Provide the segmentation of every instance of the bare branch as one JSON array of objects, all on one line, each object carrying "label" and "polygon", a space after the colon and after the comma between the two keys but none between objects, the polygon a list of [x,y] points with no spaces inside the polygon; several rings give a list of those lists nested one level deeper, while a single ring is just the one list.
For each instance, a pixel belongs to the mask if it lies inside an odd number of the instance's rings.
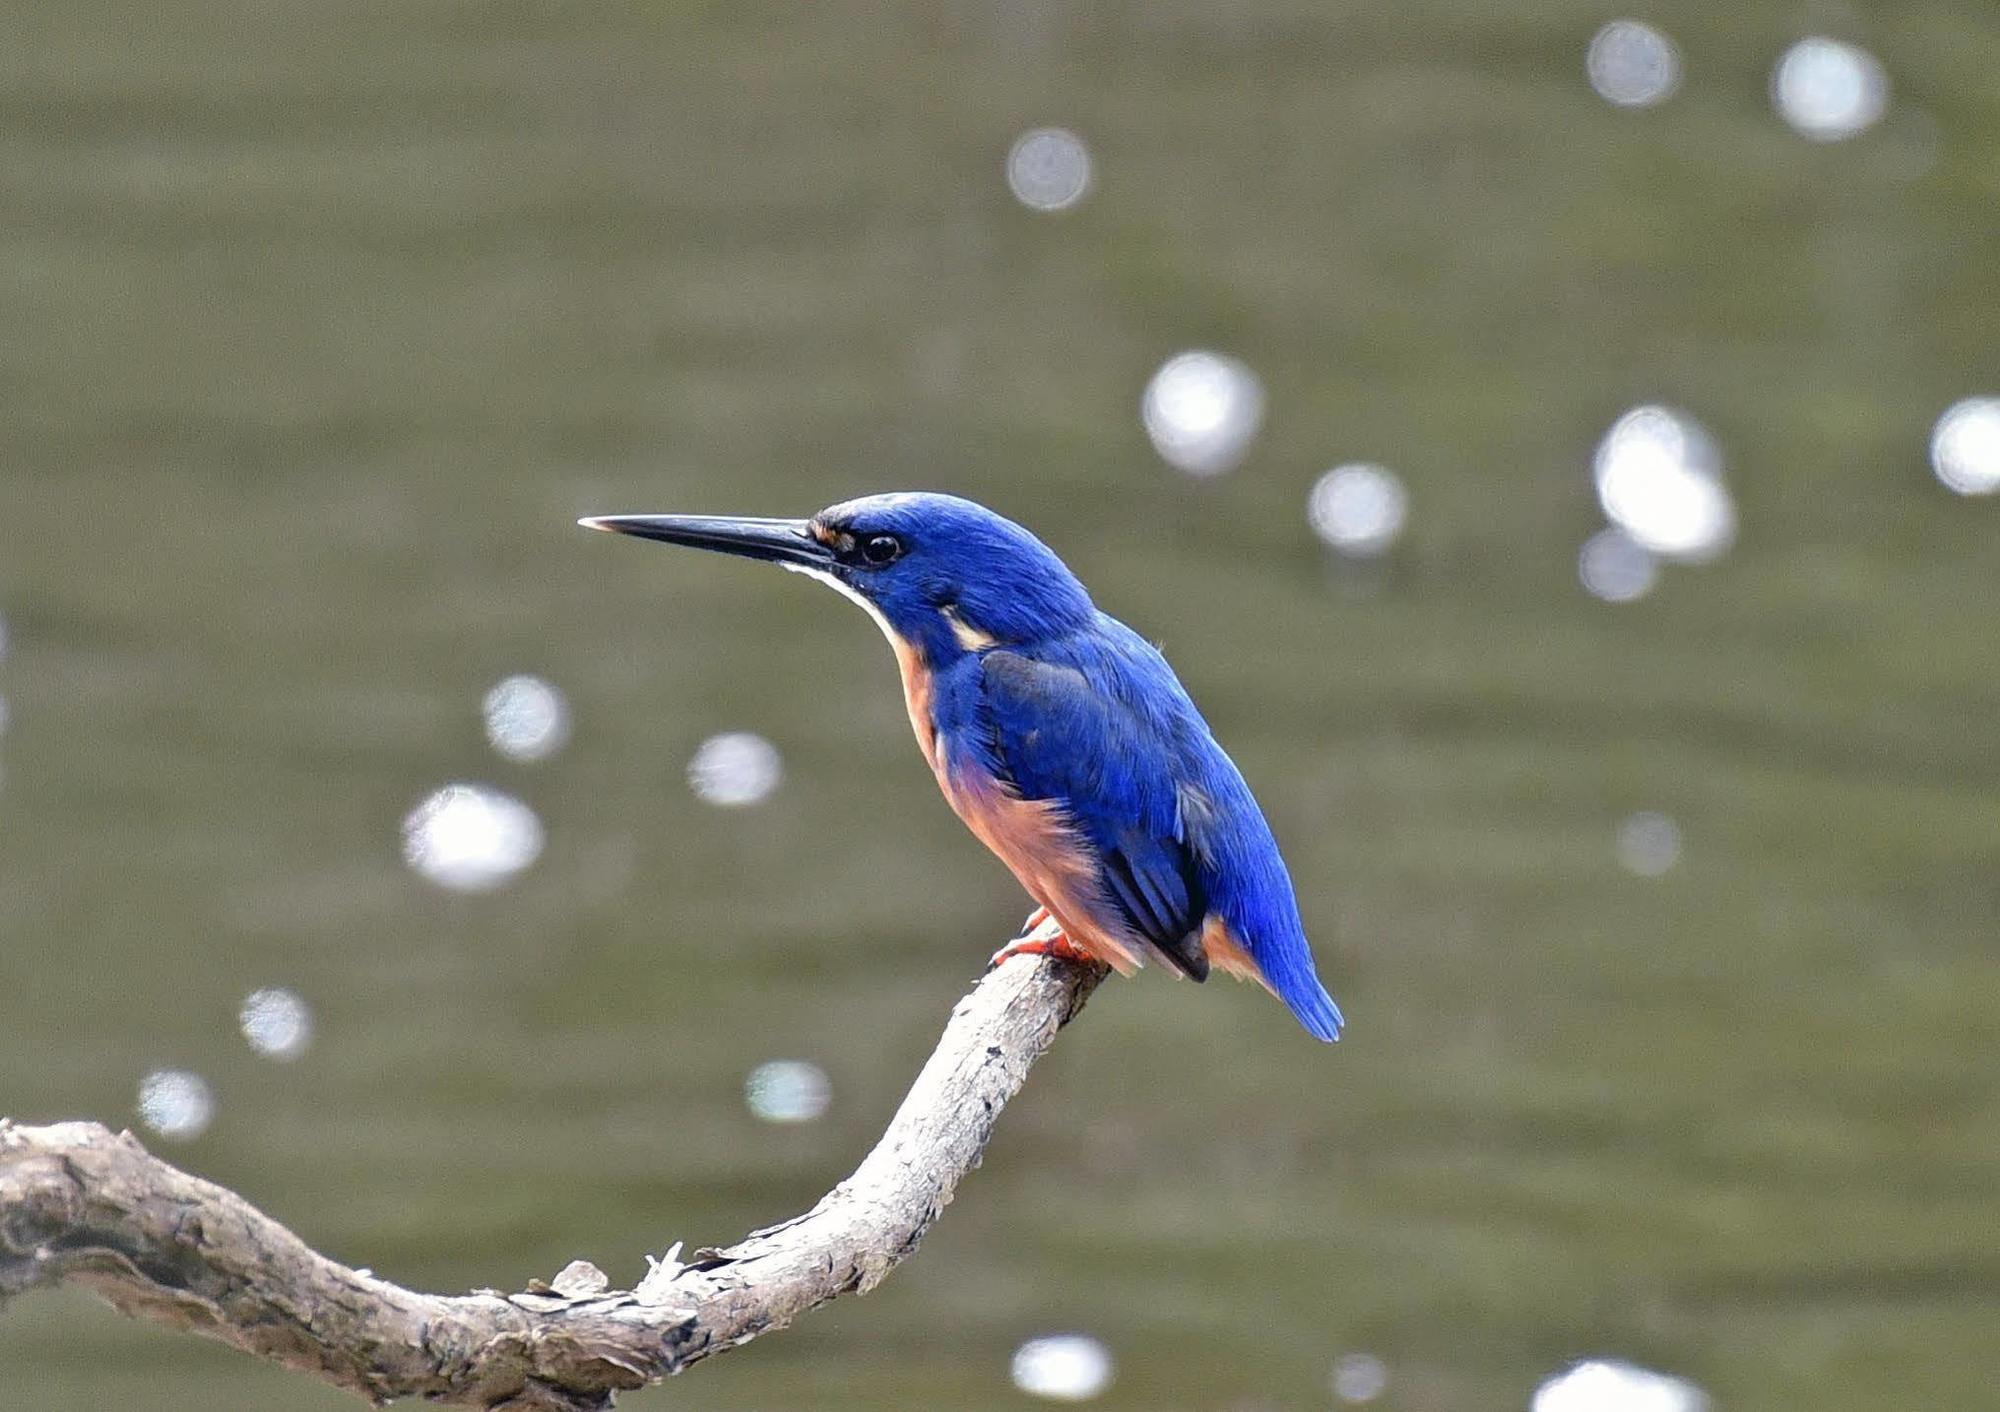
[{"label": "bare branch", "polygon": [[404,1396],[513,1412],[572,1412],[609,1407],[616,1391],[641,1387],[758,1336],[846,1292],[867,1292],[912,1251],[980,1157],[1002,1108],[1024,1083],[1028,1070],[1101,980],[1103,972],[1030,955],[1011,959],[983,979],[955,1009],[941,1038],[879,1142],[853,1174],[803,1215],[681,1264],[677,1245],[632,1291],[609,1291],[604,1275],[580,1262],[524,1293],[442,1296],[414,1292],[326,1259],[239,1196],[151,1157],[134,1138],[85,1121],[32,1128],[0,1119],[0,1298],[61,1281],[88,1287],[128,1314],[213,1337],[380,1402]]}]

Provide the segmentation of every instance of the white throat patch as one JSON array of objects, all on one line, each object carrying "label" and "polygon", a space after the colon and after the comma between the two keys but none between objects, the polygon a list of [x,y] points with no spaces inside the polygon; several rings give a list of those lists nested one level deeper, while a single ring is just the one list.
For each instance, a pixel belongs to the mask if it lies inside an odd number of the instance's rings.
[{"label": "white throat patch", "polygon": [[806,576],[824,584],[862,608],[877,625],[892,645],[903,646],[902,639],[874,603],[854,590],[827,571],[801,564],[782,562],[780,567]]},{"label": "white throat patch", "polygon": [[[783,568],[809,577],[829,587],[862,608],[877,625],[891,644],[901,650],[909,650],[909,645],[892,626],[874,603],[828,572],[811,566],[786,562],[780,564]],[[939,610],[961,648],[970,653],[996,646],[997,639],[966,623],[953,606]]]}]

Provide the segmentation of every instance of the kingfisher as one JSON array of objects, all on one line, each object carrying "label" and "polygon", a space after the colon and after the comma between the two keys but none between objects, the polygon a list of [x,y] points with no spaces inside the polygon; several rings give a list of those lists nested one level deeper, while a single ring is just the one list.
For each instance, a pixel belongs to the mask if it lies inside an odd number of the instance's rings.
[{"label": "kingfisher", "polygon": [[1102,964],[1129,976],[1151,956],[1198,983],[1214,968],[1257,983],[1287,1005],[1306,1030],[1324,1042],[1339,1038],[1343,1015],[1318,978],[1289,875],[1270,829],[1247,785],[1158,649],[1126,625],[1096,607],[1082,584],[1049,547],[1023,526],[969,500],[938,493],[898,492],[847,500],[804,520],[669,514],[596,516],[578,521],[585,527],[769,562],[819,580],[861,606],[887,636],[900,671],[907,714],[923,755],[952,810],[1016,877],[1037,904],[1016,940],[994,955],[1041,954]]}]

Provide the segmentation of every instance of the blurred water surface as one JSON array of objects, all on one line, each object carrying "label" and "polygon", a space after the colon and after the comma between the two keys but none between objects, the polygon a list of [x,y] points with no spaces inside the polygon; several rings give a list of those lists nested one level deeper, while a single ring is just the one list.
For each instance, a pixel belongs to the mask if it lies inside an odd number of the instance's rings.
[{"label": "blurred water surface", "polygon": [[[1124,4],[64,4],[29,0],[0,56],[0,698],[0,1110],[131,1121],[147,1073],[196,1074],[213,1099],[205,1130],[160,1152],[249,1196],[337,1256],[428,1287],[517,1286],[583,1255],[626,1283],[674,1239],[711,1243],[803,1208],[865,1150],[959,994],[1028,904],[948,814],[911,744],[887,651],[863,616],[794,577],[575,531],[579,513],[683,509],[798,514],[861,491],[913,485],[972,494],[1042,530],[1111,609],[1163,643],[1268,807],[1351,1039],[1321,1050],[1254,991],[1147,977],[1106,987],[1042,1068],[923,1253],[883,1287],[629,1404],[743,1409],[1026,1406],[1008,1367],[1025,1339],[1081,1331],[1116,1360],[1103,1408],[1513,1408],[1575,1358],[1628,1359],[1706,1388],[1720,1407],[1986,1407],[2000,1372],[2000,818],[1997,502],[1949,493],[1926,462],[1939,413],[2000,388],[1992,312],[2000,305],[2000,24],[1982,4],[1855,5],[1836,12],[1890,84],[1881,119],[1845,141],[1807,140],[1771,111],[1772,66],[1806,31],[1791,5],[1657,6],[1642,107],[1598,97],[1585,57],[1611,10],[1448,1],[1368,11],[1293,0]],[[63,1294],[0,1316],[0,1401],[11,1407],[337,1409],[335,1394]],[[1651,567],[1629,539],[1578,552],[1602,527],[1590,466],[1606,427],[1653,403],[1695,416],[1725,457],[1735,540],[1716,562]],[[1191,478],[1161,462],[1139,414],[1149,378],[1195,348],[1237,360],[1261,382],[1261,431],[1227,474]],[[440,889],[404,865],[401,821],[455,780],[522,803],[546,834],[538,858],[490,892]],[[1329,467],[1393,466],[1401,538],[1366,562],[1331,558],[1306,505]],[[560,692],[562,748],[496,755],[481,701],[518,673]],[[753,803],[717,809],[688,787],[695,752],[736,732],[773,752]],[[801,1121],[759,1122],[745,1080],[774,1059],[822,1076]],[[247,997],[293,995],[308,1027],[282,1057],[244,1043]],[[1009,192],[1009,151],[1043,128],[1075,138],[1015,162],[1045,211]],[[1675,831],[1628,868],[1636,817]]]}]

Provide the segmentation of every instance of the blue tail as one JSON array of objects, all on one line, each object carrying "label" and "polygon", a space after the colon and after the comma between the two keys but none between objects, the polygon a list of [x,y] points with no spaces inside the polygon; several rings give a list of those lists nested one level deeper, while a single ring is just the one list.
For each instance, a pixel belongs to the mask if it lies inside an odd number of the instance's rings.
[{"label": "blue tail", "polygon": [[1293,985],[1280,987],[1280,995],[1306,1030],[1320,1040],[1330,1042],[1338,1041],[1345,1022],[1339,1007],[1315,976],[1309,973],[1301,978],[1294,978]]}]

